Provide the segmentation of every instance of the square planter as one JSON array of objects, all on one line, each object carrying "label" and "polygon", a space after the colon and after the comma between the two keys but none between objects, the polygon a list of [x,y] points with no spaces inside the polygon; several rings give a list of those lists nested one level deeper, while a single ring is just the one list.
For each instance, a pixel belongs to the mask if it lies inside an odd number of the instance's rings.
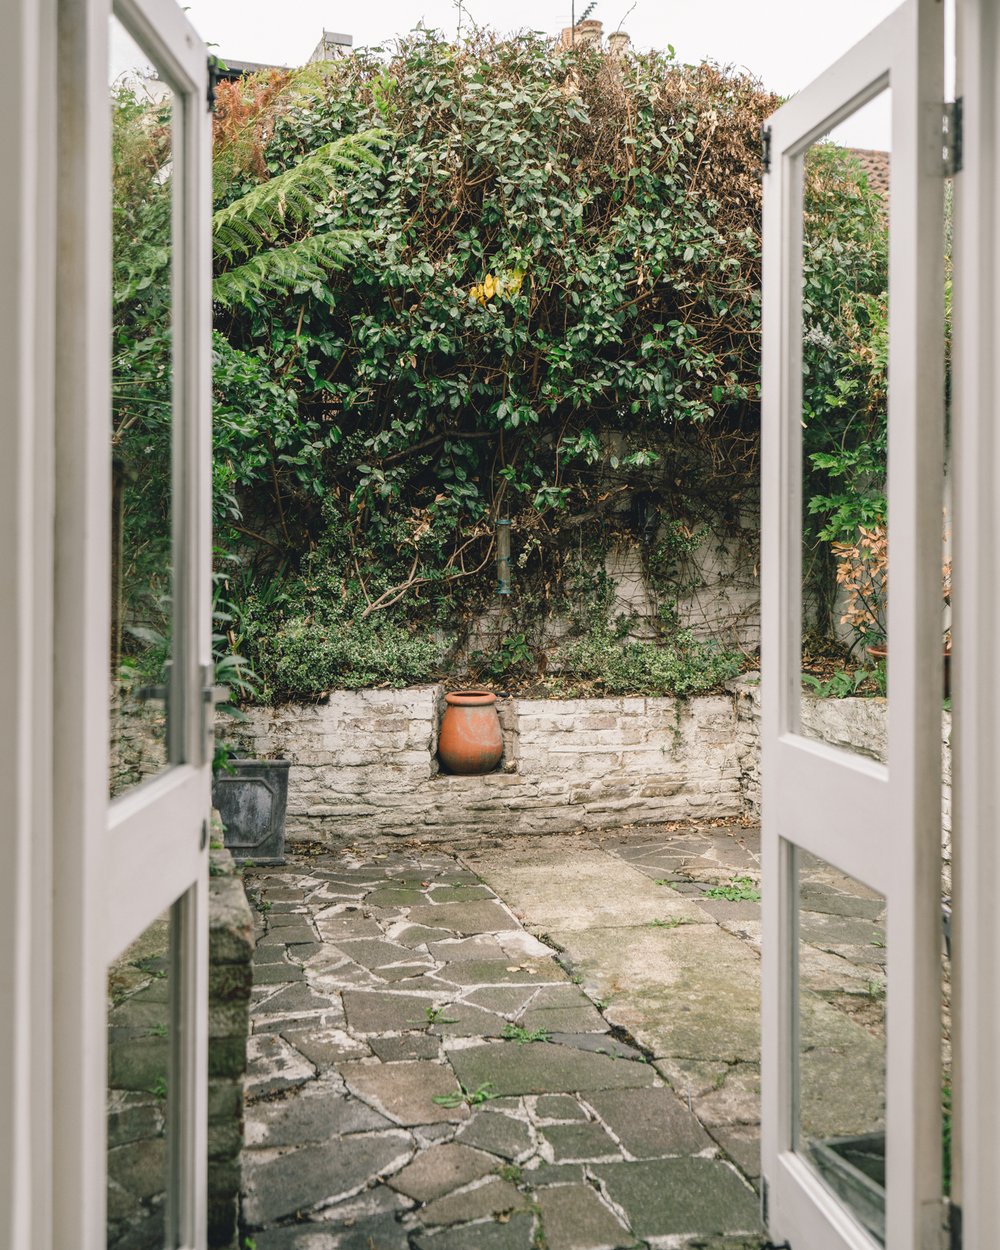
[{"label": "square planter", "polygon": [[212,801],[219,812],[224,829],[224,844],[237,861],[251,860],[261,865],[279,865],[284,863],[284,832],[288,790],[289,760],[254,760],[236,759],[231,761],[232,773],[217,773],[213,780]]}]

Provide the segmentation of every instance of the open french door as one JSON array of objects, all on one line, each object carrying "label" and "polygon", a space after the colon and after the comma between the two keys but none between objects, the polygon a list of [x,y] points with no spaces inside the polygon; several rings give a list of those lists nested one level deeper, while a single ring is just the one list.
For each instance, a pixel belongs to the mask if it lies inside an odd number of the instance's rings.
[{"label": "open french door", "polygon": [[[763,332],[763,815],[764,887],[762,1075],[764,1207],[769,1236],[798,1250],[939,1250],[943,1229],[941,1093],[941,896],[942,516],[944,485],[944,199],[943,122],[944,6],[936,0],[910,0],[771,118],[765,132]],[[820,610],[807,568],[819,547],[806,512],[821,416],[803,400],[819,371],[832,369],[830,403],[837,403],[837,345],[815,315],[809,288],[824,254],[846,255],[835,234],[817,239],[817,198],[839,178],[847,214],[860,165],[870,186],[875,168],[890,168],[884,212],[888,236],[887,291],[871,290],[872,274],[842,274],[857,307],[876,309],[888,298],[888,535],[873,524],[866,560],[891,550],[891,594],[888,599],[888,755],[834,741],[802,699],[802,632]]]},{"label": "open french door", "polygon": [[[211,570],[211,137],[206,49],[174,0],[61,0],[59,7],[59,167],[56,383],[54,843],[54,1187],[52,1245],[100,1250],[119,1244],[193,1248],[205,1245],[207,1056],[207,847],[210,806]],[[128,165],[137,135],[143,137],[142,158]]]}]

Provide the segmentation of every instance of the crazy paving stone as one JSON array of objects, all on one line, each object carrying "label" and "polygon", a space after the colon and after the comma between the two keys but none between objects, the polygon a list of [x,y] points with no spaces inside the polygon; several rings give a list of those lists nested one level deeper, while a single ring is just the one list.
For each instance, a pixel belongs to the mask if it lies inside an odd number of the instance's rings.
[{"label": "crazy paving stone", "polygon": [[418,1232],[412,1241],[418,1250],[532,1250],[537,1244],[534,1240],[534,1220],[530,1214],[514,1214],[504,1223],[490,1222],[468,1225],[435,1233],[430,1231]]},{"label": "crazy paving stone", "polygon": [[341,1028],[324,1025],[318,1027],[302,1026],[282,1029],[282,1036],[321,1071],[328,1070],[344,1058],[363,1058],[371,1052],[366,1044],[352,1037]]},{"label": "crazy paving stone", "polygon": [[634,1047],[618,1041],[607,1032],[575,1033],[563,1033],[553,1032],[549,1040],[554,1044],[573,1046],[577,1048],[611,1055],[617,1058],[626,1058],[640,1061],[643,1057],[641,1051]]},{"label": "crazy paving stone", "polygon": [[450,1053],[449,1058],[458,1078],[467,1089],[474,1090],[487,1083],[492,1083],[494,1093],[501,1095],[571,1092],[586,1090],[652,1086],[655,1074],[651,1066],[568,1048],[542,1044],[520,1045],[510,1042],[457,1050]]},{"label": "crazy paving stone", "polygon": [[583,1183],[542,1189],[537,1197],[542,1219],[548,1250],[613,1250],[635,1246],[634,1238],[603,1202],[591,1186]]},{"label": "crazy paving stone", "polygon": [[459,986],[496,985],[542,985],[562,979],[566,975],[553,960],[535,960],[516,962],[498,960],[470,961],[447,964],[438,974],[440,978]]},{"label": "crazy paving stone", "polygon": [[517,1023],[531,1031],[543,1028],[549,1032],[583,1033],[590,1032],[597,1034],[608,1033],[608,1024],[595,1007],[589,1005],[569,1008],[547,1008],[537,1009],[530,1007],[518,1017]]},{"label": "crazy paving stone", "polygon": [[336,998],[317,993],[305,983],[298,983],[281,990],[256,1008],[255,1016],[284,1013],[320,1012],[330,1010],[335,1008],[339,1010],[340,1005]]},{"label": "crazy paving stone", "polygon": [[358,941],[345,941],[342,948],[345,955],[355,962],[369,969],[377,969],[387,965],[413,962],[413,954],[410,949],[383,941],[366,939]]},{"label": "crazy paving stone", "polygon": [[325,941],[335,942],[344,939],[380,938],[383,931],[375,921],[359,917],[355,918],[338,914],[325,914],[321,912],[317,915],[316,926]]},{"label": "crazy paving stone", "polygon": [[465,902],[493,898],[493,893],[488,887],[481,885],[444,882],[433,882],[430,891],[432,899],[435,903],[452,902]]},{"label": "crazy paving stone", "polygon": [[557,1095],[544,1095],[537,1097],[535,1105],[535,1116],[537,1120],[549,1119],[563,1121],[569,1120],[573,1121],[588,1120],[588,1115],[576,1100],[566,1095]]},{"label": "crazy paving stone", "polygon": [[408,1250],[409,1243],[406,1231],[393,1215],[383,1215],[354,1222],[350,1227],[337,1230],[324,1223],[301,1224],[265,1232],[256,1232],[252,1240],[256,1250],[373,1250]]},{"label": "crazy paving stone", "polygon": [[393,1062],[417,1059],[436,1059],[440,1049],[440,1039],[433,1034],[413,1032],[395,1036],[368,1039],[370,1047],[375,1055],[384,1062]]},{"label": "crazy paving stone", "polygon": [[712,1134],[721,1148],[751,1180],[757,1181],[761,1173],[760,1125],[744,1125],[720,1126],[712,1129]]},{"label": "crazy paving stone", "polygon": [[408,918],[412,923],[444,928],[454,933],[465,935],[494,932],[512,928],[511,916],[499,903],[490,900],[462,903],[429,904],[412,908]]},{"label": "crazy paving stone", "polygon": [[328,1088],[314,1085],[304,1089],[299,1093],[278,1101],[259,1102],[251,1105],[246,1112],[246,1145],[253,1147],[294,1147],[325,1142],[339,1135],[394,1128],[388,1120],[359,1100],[346,1096],[338,1087]]},{"label": "crazy paving stone", "polygon": [[391,935],[393,940],[412,949],[455,936],[448,929],[441,927],[429,927],[425,925],[408,924],[398,929],[392,928]]},{"label": "crazy paving stone", "polygon": [[316,941],[316,932],[311,926],[301,925],[286,928],[269,929],[259,941],[258,945],[269,945],[282,944],[286,945],[298,943],[312,943]]},{"label": "crazy paving stone", "polygon": [[449,1107],[433,1101],[435,1097],[460,1093],[452,1071],[447,1066],[425,1061],[377,1064],[346,1063],[339,1068],[350,1090],[395,1121],[406,1126],[452,1121],[464,1121],[469,1115],[468,1106]]},{"label": "crazy paving stone", "polygon": [[401,884],[398,888],[391,886],[381,886],[364,897],[366,906],[391,909],[409,907],[427,903],[427,899],[419,885],[415,887],[405,887]]},{"label": "crazy paving stone", "polygon": [[273,1034],[254,1034],[247,1041],[247,1068],[245,1091],[247,1098],[294,1087],[313,1079],[315,1072],[314,1066],[280,1036]]},{"label": "crazy paving stone", "polygon": [[476,1147],[499,1157],[514,1161],[527,1157],[533,1148],[532,1134],[526,1123],[513,1117],[491,1111],[475,1110],[469,1123],[460,1130],[457,1139],[464,1144]]},{"label": "crazy paving stone", "polygon": [[244,1221],[251,1228],[310,1210],[320,1204],[346,1197],[363,1189],[378,1175],[397,1170],[409,1160],[413,1151],[411,1136],[397,1129],[382,1133],[356,1136],[348,1149],[335,1140],[319,1146],[307,1146],[276,1156],[262,1156],[258,1151],[247,1151],[244,1157]]},{"label": "crazy paving stone", "polygon": [[412,981],[422,976],[425,971],[434,966],[427,963],[380,967],[376,970],[379,978],[390,984],[405,981]]},{"label": "crazy paving stone", "polygon": [[367,1034],[408,1031],[421,1027],[427,1028],[430,1022],[428,1012],[433,1010],[435,1005],[433,999],[410,995],[385,992],[369,992],[358,990],[344,990],[343,995],[344,1008],[350,1027],[358,1033]]},{"label": "crazy paving stone", "polygon": [[524,987],[483,987],[470,991],[463,996],[465,1001],[512,1018],[526,1006],[534,997],[537,991],[531,986]]},{"label": "crazy paving stone", "polygon": [[554,1163],[585,1161],[621,1157],[621,1151],[601,1125],[594,1122],[547,1126],[541,1130],[541,1134],[552,1150]]},{"label": "crazy paving stone", "polygon": [[427,1203],[491,1173],[496,1165],[496,1160],[488,1155],[464,1145],[450,1143],[430,1147],[388,1181],[392,1188],[421,1203]]},{"label": "crazy paving stone", "polygon": [[510,1183],[495,1177],[475,1188],[437,1199],[421,1210],[421,1220],[427,1225],[451,1225],[456,1223],[505,1215],[512,1212],[526,1210],[530,1200]]},{"label": "crazy paving stone", "polygon": [[489,960],[502,961],[506,964],[511,962],[493,936],[480,934],[469,938],[433,942],[428,945],[433,958],[442,962],[477,961]]},{"label": "crazy paving stone", "polygon": [[676,1236],[686,1234],[746,1233],[756,1230],[759,1226],[757,1197],[729,1165],[717,1160],[701,1158],[679,1158],[647,1162],[595,1164],[591,1170],[606,1186],[612,1202],[623,1210],[629,1219],[634,1233],[641,1238]]},{"label": "crazy paving stone", "polygon": [[695,1155],[711,1147],[712,1141],[685,1104],[667,1087],[640,1091],[632,1090],[601,1091],[588,1094],[586,1100],[630,1154],[640,1159],[677,1155]]},{"label": "crazy paving stone", "polygon": [[466,1003],[455,1003],[445,1006],[431,1027],[434,1033],[443,1037],[500,1037],[507,1023],[496,1014]]},{"label": "crazy paving stone", "polygon": [[533,1189],[537,1189],[552,1185],[564,1185],[569,1183],[585,1181],[585,1169],[583,1164],[549,1164],[541,1161],[537,1166],[525,1169],[522,1174],[522,1182]]},{"label": "crazy paving stone", "polygon": [[300,981],[304,979],[303,969],[298,965],[282,961],[268,962],[259,962],[255,961],[253,967],[253,976],[254,984],[262,985],[279,984],[287,982]]}]

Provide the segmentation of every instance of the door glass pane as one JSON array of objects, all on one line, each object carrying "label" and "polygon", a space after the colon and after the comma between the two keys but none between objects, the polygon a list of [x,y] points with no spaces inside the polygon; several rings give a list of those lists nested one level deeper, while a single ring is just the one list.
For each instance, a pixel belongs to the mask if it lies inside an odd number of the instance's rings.
[{"label": "door glass pane", "polygon": [[108,1209],[107,1250],[163,1250],[166,1231],[168,1080],[171,1010],[169,976],[172,923],[170,912],[158,919],[110,966],[108,977]]},{"label": "door glass pane", "polygon": [[887,89],[808,149],[803,160],[802,388],[803,494],[802,535],[802,734],[884,761],[886,757],[888,542],[886,494],[888,453],[887,405],[889,181],[890,163],[890,94]]},{"label": "door glass pane", "polygon": [[171,90],[156,77],[148,58],[114,17],[111,26],[112,199],[113,253],[112,398],[112,589],[109,679],[111,694],[110,793],[114,796],[160,771],[169,760],[167,724],[173,605],[171,480],[173,376],[171,311],[173,122]]},{"label": "door glass pane", "polygon": [[818,858],[799,852],[799,946],[798,950],[799,1014],[797,1148],[839,1199],[877,1240],[884,1241],[885,1213],[886,899]]}]

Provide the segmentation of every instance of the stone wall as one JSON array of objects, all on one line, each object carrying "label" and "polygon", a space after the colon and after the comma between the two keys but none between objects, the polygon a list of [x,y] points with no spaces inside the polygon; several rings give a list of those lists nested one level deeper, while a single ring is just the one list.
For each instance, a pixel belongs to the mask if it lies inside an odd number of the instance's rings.
[{"label": "stone wall", "polygon": [[324,704],[256,709],[242,730],[248,753],[291,759],[287,829],[290,835],[335,843],[373,835],[431,839],[486,832],[552,832],[711,817],[738,817],[743,809],[732,696],[727,694],[683,701],[666,698],[559,700],[504,699],[498,704],[506,745],[500,769],[482,778],[442,775],[435,757],[443,688],[427,686],[395,691],[334,692]]},{"label": "stone wall", "polygon": [[[883,764],[888,759],[887,700],[880,698],[821,698],[804,691],[802,706],[803,728],[813,737],[834,746],[863,755]],[[760,816],[761,785],[760,764],[760,693],[757,677],[750,677],[734,683],[737,747],[746,815],[756,821]],[[942,762],[943,774],[942,819],[943,852],[948,863],[951,858],[951,712],[942,711]]]},{"label": "stone wall", "polygon": [[[759,679],[752,675],[734,682],[729,693],[686,700],[639,698],[567,700],[503,699],[497,704],[504,733],[504,756],[498,771],[484,777],[455,777],[440,773],[435,756],[443,687],[334,692],[323,704],[254,709],[242,730],[244,754],[291,759],[287,831],[292,836],[335,844],[376,836],[414,837],[430,840],[487,832],[539,833],[709,818],[760,817]],[[804,720],[816,738],[885,762],[887,742],[885,700],[868,698],[822,699],[804,694]],[[942,725],[944,776],[943,824],[946,856],[950,851],[950,714],[944,713]]]}]

